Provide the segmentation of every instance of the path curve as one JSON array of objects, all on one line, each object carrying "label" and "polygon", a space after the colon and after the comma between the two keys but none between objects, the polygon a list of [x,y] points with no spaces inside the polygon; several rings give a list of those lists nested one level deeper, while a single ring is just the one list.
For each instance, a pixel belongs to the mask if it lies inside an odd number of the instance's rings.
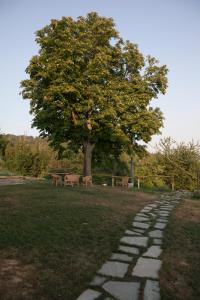
[{"label": "path curve", "polygon": [[187,192],[185,190],[161,195],[160,200],[155,201],[155,203],[146,206],[134,217],[131,230],[126,230],[123,237],[120,240],[118,251],[112,254],[109,260],[103,264],[91,282],[90,287],[81,294],[76,300],[110,300],[114,299],[123,300],[160,300],[159,273],[162,266],[162,261],[160,257],[163,251],[162,247],[164,230],[169,220],[170,213]]}]

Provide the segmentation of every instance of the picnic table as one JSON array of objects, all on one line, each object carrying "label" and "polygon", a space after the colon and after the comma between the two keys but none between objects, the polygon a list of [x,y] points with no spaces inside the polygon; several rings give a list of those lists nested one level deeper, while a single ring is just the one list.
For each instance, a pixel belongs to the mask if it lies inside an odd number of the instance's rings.
[{"label": "picnic table", "polygon": [[60,185],[64,185],[62,184],[66,185],[64,186],[68,185],[73,187],[75,185],[79,185],[79,183],[80,175],[75,174],[71,173],[57,172],[55,173],[48,173],[52,178],[52,183],[56,185],[56,186],[60,184]]}]

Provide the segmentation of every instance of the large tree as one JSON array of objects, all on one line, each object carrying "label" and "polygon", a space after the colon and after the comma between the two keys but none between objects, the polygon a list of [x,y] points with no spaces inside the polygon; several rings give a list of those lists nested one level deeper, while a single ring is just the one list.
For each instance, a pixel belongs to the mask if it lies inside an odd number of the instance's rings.
[{"label": "large tree", "polygon": [[153,134],[157,133],[162,125],[162,114],[158,108],[154,109],[150,107],[150,101],[160,93],[165,93],[167,85],[167,69],[165,65],[159,67],[157,59],[149,56],[145,58],[139,51],[137,45],[127,41],[123,41],[116,30],[112,19],[99,16],[96,12],[91,12],[85,17],[79,17],[76,21],[69,17],[64,17],[60,20],[51,20],[50,24],[36,32],[36,40],[40,48],[38,55],[33,56],[26,71],[30,78],[21,82],[23,98],[30,99],[31,112],[34,116],[33,125],[39,129],[41,136],[47,136],[55,148],[59,148],[64,142],[68,141],[68,146],[75,150],[82,147],[84,154],[84,175],[91,175],[91,161],[93,148],[99,146],[103,151],[102,142],[107,143],[128,144],[133,137],[135,142],[143,141],[148,142]]}]

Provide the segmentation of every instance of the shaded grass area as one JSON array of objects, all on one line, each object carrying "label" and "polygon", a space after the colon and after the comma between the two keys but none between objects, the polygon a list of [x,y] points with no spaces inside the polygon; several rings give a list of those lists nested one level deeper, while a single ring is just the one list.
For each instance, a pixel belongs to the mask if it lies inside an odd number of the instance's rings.
[{"label": "shaded grass area", "polygon": [[155,201],[158,196],[151,194],[146,194],[125,189],[113,189],[108,187],[78,188],[56,187],[44,182],[45,183],[31,183],[24,185],[0,187],[0,299],[9,300],[39,299],[43,300],[60,299],[74,300],[83,291],[103,262],[108,259],[112,251],[117,250],[120,237],[125,229],[130,226],[135,213],[148,203]]},{"label": "shaded grass area", "polygon": [[162,300],[196,300],[200,299],[200,284],[199,286],[200,278],[200,201],[190,200],[184,200],[180,206],[174,211],[170,222],[165,233],[164,244],[163,265],[161,273],[161,280]]}]

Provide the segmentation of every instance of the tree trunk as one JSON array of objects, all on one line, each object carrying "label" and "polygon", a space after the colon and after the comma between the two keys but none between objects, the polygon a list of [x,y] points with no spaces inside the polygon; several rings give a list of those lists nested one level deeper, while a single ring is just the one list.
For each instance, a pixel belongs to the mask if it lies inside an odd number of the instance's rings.
[{"label": "tree trunk", "polygon": [[87,140],[85,140],[83,144],[84,148],[84,157],[83,174],[85,176],[90,176],[91,174],[91,165],[92,157],[92,153],[94,146],[95,145],[91,143],[89,139]]},{"label": "tree trunk", "polygon": [[134,159],[132,154],[131,157],[130,171],[131,183],[133,183],[133,187],[134,185]]}]

